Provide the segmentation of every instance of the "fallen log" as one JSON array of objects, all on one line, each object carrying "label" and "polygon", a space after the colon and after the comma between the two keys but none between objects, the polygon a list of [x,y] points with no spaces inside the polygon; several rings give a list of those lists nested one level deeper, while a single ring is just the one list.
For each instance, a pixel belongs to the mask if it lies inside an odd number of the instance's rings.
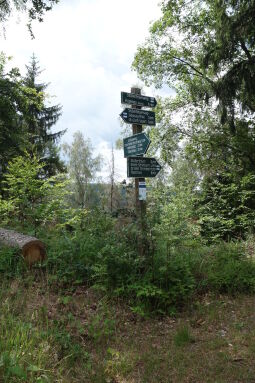
[{"label": "fallen log", "polygon": [[25,262],[30,265],[37,262],[44,260],[46,256],[46,252],[44,243],[37,239],[37,238],[22,234],[15,231],[0,228],[0,244],[10,247],[17,247],[21,249]]}]

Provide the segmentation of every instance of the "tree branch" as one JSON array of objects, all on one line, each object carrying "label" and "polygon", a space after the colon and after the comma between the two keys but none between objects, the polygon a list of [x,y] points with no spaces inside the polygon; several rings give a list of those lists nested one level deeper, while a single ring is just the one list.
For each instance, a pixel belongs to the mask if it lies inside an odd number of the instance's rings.
[{"label": "tree branch", "polygon": [[[185,136],[191,139],[195,143],[199,145],[200,144],[206,144],[212,147],[213,149],[214,142],[208,139],[201,139],[201,137],[194,137],[196,136],[192,133],[191,133],[186,130],[179,127],[175,125],[174,128],[180,133],[184,136]],[[255,164],[254,160],[249,153],[234,146],[226,142],[226,140],[223,142],[217,142],[217,146],[222,148],[226,148],[238,153],[242,155],[247,157],[253,165]],[[162,136],[162,143],[165,138],[166,138],[167,132]],[[198,134],[199,136],[199,131]]]},{"label": "tree branch", "polygon": [[252,58],[252,57],[249,50],[247,48],[244,41],[242,39],[240,42],[242,48],[246,55],[249,60],[253,59]]},{"label": "tree branch", "polygon": [[212,85],[214,85],[214,83],[211,79],[206,76],[199,70],[191,64],[183,59],[182,59],[179,57],[173,56],[174,59],[183,63],[183,64],[188,66],[201,77],[205,79],[207,81]]}]

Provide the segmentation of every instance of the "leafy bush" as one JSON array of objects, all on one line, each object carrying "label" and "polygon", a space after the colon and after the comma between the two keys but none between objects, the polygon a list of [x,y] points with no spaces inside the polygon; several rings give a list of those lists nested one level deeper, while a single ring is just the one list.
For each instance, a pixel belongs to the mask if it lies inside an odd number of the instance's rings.
[{"label": "leafy bush", "polygon": [[153,311],[157,313],[172,313],[185,304],[189,300],[191,295],[194,291],[195,285],[195,280],[188,266],[187,258],[175,256],[168,260],[162,257],[155,256],[154,263],[146,271],[143,277],[137,275],[136,279],[132,285],[128,286],[128,291],[132,293],[137,305],[138,304],[143,311]]},{"label": "leafy bush", "polygon": [[207,259],[207,270],[205,270],[205,283],[210,291],[235,294],[236,293],[251,293],[255,292],[255,264],[253,260],[249,259],[245,256],[243,248],[237,244],[224,244],[224,243],[219,246],[213,248],[211,253]]},{"label": "leafy bush", "polygon": [[71,229],[65,230],[64,225],[60,231],[54,230],[45,237],[45,240],[48,244],[48,258],[46,264],[50,273],[55,275],[59,282],[70,283],[76,282],[83,283],[88,283],[92,277],[94,268],[101,258],[101,252],[111,238],[111,231],[113,227],[113,220],[107,216],[96,211],[94,212],[88,212],[72,222]]},{"label": "leafy bush", "polygon": [[113,297],[121,297],[128,301],[134,311],[144,315],[149,312],[161,314],[174,313],[188,303],[195,295],[202,294],[209,291],[217,293],[250,293],[255,291],[255,264],[245,256],[243,246],[239,243],[221,243],[211,246],[203,245],[197,241],[187,241],[181,246],[172,247],[170,252],[159,243],[154,252],[149,253],[144,256],[138,255],[137,233],[133,228],[116,231],[114,221],[106,215],[95,213],[86,214],[81,228],[76,228],[73,235],[63,231],[61,236],[51,242],[49,248],[48,268],[50,272],[57,281],[65,284],[80,283],[86,283],[97,288]]},{"label": "leafy bush", "polygon": [[4,187],[5,199],[0,196],[0,219],[4,225],[21,227],[24,232],[33,229],[34,233],[42,226],[51,222],[56,223],[57,217],[60,221],[66,210],[65,203],[65,197],[67,193],[66,187],[68,183],[64,175],[55,176],[48,179],[42,178],[42,173],[44,165],[36,156],[31,157],[27,152],[22,156],[13,158],[8,164],[7,172],[5,173],[3,183]]},{"label": "leafy bush", "polygon": [[250,173],[242,177],[235,175],[231,172],[224,172],[213,178],[205,178],[202,184],[202,193],[198,199],[198,212],[200,217],[201,233],[204,238],[212,243],[214,241],[220,238],[226,240],[233,238],[245,238],[249,232],[254,232],[255,212],[254,208],[255,206],[255,178],[254,174]]},{"label": "leafy bush", "polygon": [[[93,286],[112,297],[120,297],[128,301],[133,310],[142,315],[149,313],[166,314],[172,314],[186,305],[196,296],[209,291],[217,293],[253,293],[255,289],[255,263],[245,256],[245,250],[241,243],[227,243],[223,242],[210,246],[204,245],[197,240],[185,239],[182,244],[172,244],[170,249],[157,239],[153,247],[149,246],[144,256],[138,253],[139,247],[139,232],[133,224],[123,229],[116,228],[117,221],[99,211],[77,212],[78,216],[72,220],[71,230],[63,225],[50,229],[47,233],[42,231],[40,238],[48,244],[47,249],[48,258],[46,262],[50,280],[61,286],[83,284]],[[15,251],[3,248],[0,252],[0,271],[11,277],[20,274],[23,269],[23,262],[20,256],[15,255]]]}]

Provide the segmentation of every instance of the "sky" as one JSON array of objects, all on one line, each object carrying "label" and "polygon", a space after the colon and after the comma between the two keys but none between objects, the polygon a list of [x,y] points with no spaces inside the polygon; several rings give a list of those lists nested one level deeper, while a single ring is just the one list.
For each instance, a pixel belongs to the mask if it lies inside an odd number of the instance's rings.
[{"label": "sky", "polygon": [[[6,26],[5,38],[0,36],[1,50],[13,58],[12,65],[20,68],[22,74],[25,74],[25,67],[33,53],[38,59],[42,69],[41,80],[50,84],[46,91],[51,95],[50,102],[54,104],[61,104],[63,108],[61,117],[55,127],[56,131],[67,129],[67,133],[62,137],[62,142],[71,143],[73,132],[80,130],[86,138],[90,138],[96,153],[100,153],[106,159],[101,175],[106,180],[112,146],[120,136],[122,129],[119,116],[123,108],[120,101],[120,91],[129,92],[132,85],[137,84],[144,86],[137,78],[135,72],[131,71],[131,65],[138,45],[143,43],[149,34],[150,23],[159,18],[161,13],[158,0],[60,0],[59,4],[55,6],[52,11],[46,13],[43,23],[34,22],[32,27],[36,39],[32,40],[26,26],[26,21],[23,15],[16,15],[9,20]],[[120,179],[126,178],[126,161],[121,150],[115,150],[116,172]],[[154,89],[145,89],[147,95],[153,96],[157,94]]]}]

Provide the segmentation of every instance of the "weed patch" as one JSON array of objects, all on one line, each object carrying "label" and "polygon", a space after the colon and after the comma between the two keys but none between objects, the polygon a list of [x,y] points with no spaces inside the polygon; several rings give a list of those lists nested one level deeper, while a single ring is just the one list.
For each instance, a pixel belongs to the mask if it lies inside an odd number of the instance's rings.
[{"label": "weed patch", "polygon": [[181,347],[195,342],[195,340],[193,336],[191,334],[190,328],[187,326],[182,326],[178,328],[176,333],[174,337],[174,343],[177,347]]}]

